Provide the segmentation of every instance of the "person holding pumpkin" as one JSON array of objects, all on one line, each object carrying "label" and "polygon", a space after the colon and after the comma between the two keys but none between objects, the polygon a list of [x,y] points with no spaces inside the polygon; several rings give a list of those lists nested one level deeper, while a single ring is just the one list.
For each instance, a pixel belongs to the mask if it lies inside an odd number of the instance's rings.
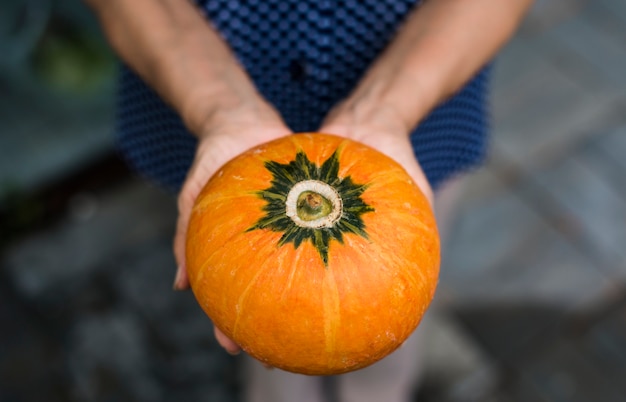
[{"label": "person holding pumpkin", "polygon": [[[530,0],[499,1],[494,0],[302,1],[289,1],[180,0],[85,0],[97,15],[110,42],[127,66],[122,69],[119,109],[119,146],[131,164],[147,177],[178,193],[179,218],[173,249],[178,265],[173,288],[180,290],[189,286],[185,268],[185,237],[192,206],[203,185],[228,160],[257,145],[297,132],[317,131],[346,137],[373,147],[399,162],[433,203],[433,194],[448,178],[481,162],[487,148],[487,86],[490,60],[513,33],[531,4]],[[339,378],[340,401],[408,401],[416,368],[414,340],[405,348],[371,367]],[[252,369],[249,399],[255,401],[322,401],[318,378]],[[215,328],[216,341],[230,353],[237,353],[240,347]]]}]

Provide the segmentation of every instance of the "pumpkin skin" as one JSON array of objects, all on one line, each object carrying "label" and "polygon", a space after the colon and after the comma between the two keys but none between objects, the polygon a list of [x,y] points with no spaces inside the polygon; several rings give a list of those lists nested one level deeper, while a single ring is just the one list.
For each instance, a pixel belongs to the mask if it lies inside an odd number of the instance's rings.
[{"label": "pumpkin skin", "polygon": [[[313,375],[339,374],[368,366],[397,349],[416,328],[434,296],[439,274],[439,241],[435,219],[427,199],[400,165],[380,152],[357,142],[331,135],[313,133],[292,135],[258,146],[236,157],[215,173],[198,196],[190,219],[187,238],[186,263],[191,287],[199,304],[215,325],[253,357],[269,365],[292,372]],[[293,185],[297,159],[304,168],[304,174],[333,176],[334,187],[343,190],[345,198],[340,215],[330,227],[304,228],[294,224],[286,214],[285,199]]]}]

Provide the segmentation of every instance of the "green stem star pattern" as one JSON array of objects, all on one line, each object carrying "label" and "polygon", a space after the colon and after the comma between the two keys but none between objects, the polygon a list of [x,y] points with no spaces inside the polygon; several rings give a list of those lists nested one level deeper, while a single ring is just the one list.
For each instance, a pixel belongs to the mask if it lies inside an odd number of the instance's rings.
[{"label": "green stem star pattern", "polygon": [[[375,210],[362,200],[361,196],[366,189],[368,185],[354,183],[350,176],[342,178],[338,176],[339,170],[339,149],[335,151],[320,167],[311,162],[303,151],[298,152],[294,160],[286,164],[269,161],[265,162],[265,166],[273,175],[270,187],[256,193],[268,203],[262,208],[266,214],[247,230],[267,229],[283,233],[277,245],[282,246],[288,243],[293,243],[296,250],[304,241],[310,241],[318,252],[325,266],[328,265],[330,243],[333,239],[343,244],[343,235],[349,233],[368,238],[361,215]],[[298,226],[286,213],[286,202],[288,194],[294,185],[300,182],[310,180],[322,182],[334,188],[341,198],[342,204],[342,210],[339,219],[330,227],[315,228]]]}]

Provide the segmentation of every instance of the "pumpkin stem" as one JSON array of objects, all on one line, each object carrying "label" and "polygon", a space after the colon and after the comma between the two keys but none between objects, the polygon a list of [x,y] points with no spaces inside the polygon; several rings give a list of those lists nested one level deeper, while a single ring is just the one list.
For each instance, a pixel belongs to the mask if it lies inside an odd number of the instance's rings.
[{"label": "pumpkin stem", "polygon": [[320,206],[321,206],[323,201],[322,202],[323,197],[316,193],[311,193],[313,192],[306,194],[306,204],[313,210],[319,210]]},{"label": "pumpkin stem", "polygon": [[286,214],[297,226],[312,228],[332,227],[342,214],[343,206],[342,200],[337,191],[331,186],[323,182],[315,180],[307,180],[296,183],[290,190],[286,202]]},{"label": "pumpkin stem", "polygon": [[318,193],[311,191],[304,191],[298,196],[297,209],[297,214],[303,221],[310,221],[325,217],[332,212],[332,203],[327,199]]}]

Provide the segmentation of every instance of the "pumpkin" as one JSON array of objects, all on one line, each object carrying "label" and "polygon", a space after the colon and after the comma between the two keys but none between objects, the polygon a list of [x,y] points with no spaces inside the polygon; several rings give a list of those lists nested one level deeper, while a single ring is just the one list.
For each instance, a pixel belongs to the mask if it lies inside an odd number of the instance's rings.
[{"label": "pumpkin", "polygon": [[399,347],[417,326],[434,296],[439,271],[439,243],[435,220],[427,199],[400,165],[387,156],[363,144],[336,136],[314,133],[288,136],[259,146],[234,158],[213,175],[197,198],[189,223],[186,250],[188,276],[196,299],[215,325],[250,355],[269,365],[293,372],[314,375],[338,374],[362,368],[379,360]]}]

